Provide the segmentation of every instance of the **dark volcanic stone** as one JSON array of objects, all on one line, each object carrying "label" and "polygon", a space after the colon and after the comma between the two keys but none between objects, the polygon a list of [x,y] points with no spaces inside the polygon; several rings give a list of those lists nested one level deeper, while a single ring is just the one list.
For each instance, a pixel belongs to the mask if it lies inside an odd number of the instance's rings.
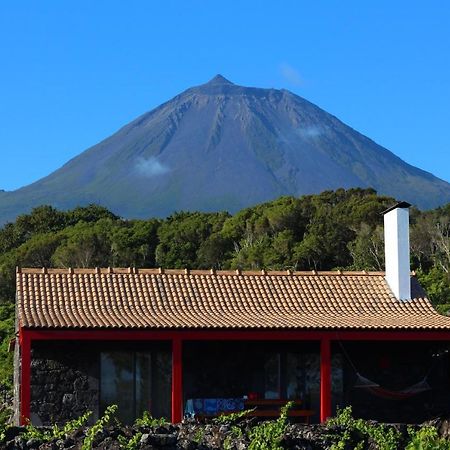
[{"label": "dark volcanic stone", "polygon": [[26,428],[22,426],[11,426],[7,428],[5,432],[5,440],[8,441],[12,440],[17,436],[26,431]]},{"label": "dark volcanic stone", "polygon": [[27,441],[26,442],[26,447],[30,449],[38,448],[42,442],[38,439],[32,438]]}]

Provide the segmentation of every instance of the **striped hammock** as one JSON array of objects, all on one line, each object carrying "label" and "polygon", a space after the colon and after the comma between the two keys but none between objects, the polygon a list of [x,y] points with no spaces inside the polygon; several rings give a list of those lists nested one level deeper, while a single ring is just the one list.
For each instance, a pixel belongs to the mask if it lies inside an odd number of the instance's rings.
[{"label": "striped hammock", "polygon": [[382,387],[378,384],[356,372],[357,378],[354,388],[360,389],[364,389],[369,392],[379,397],[388,399],[397,400],[407,399],[420,393],[431,390],[431,388],[428,382],[426,377],[417,383],[403,389],[395,391],[387,389]]}]

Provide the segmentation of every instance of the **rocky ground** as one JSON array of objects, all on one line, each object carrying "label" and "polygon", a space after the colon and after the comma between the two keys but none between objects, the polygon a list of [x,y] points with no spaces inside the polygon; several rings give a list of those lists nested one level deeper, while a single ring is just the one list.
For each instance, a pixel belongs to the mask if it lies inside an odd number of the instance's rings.
[{"label": "rocky ground", "polygon": [[[37,437],[25,436],[26,427],[10,427],[6,430],[1,449],[14,450],[56,450],[63,449],[84,450],[90,448],[97,450],[117,450],[121,449],[132,450],[193,450],[197,449],[204,450],[220,449],[229,450],[247,450],[252,440],[258,439],[258,433],[252,436],[251,431],[258,424],[253,420],[246,419],[235,423],[213,423],[201,424],[192,420],[176,425],[166,424],[158,426],[123,427],[116,424],[99,429],[90,446],[86,446],[86,437],[89,433],[89,428],[82,427],[71,431],[62,438],[55,438],[45,442]],[[338,447],[344,449],[354,449],[361,440],[361,434],[350,430],[340,425],[321,425],[287,424],[282,428],[281,439],[277,442],[273,441],[268,448],[264,446],[261,433],[259,444],[254,442],[250,448],[254,450],[275,450],[280,448],[288,450],[309,450],[328,449],[339,441],[346,431],[345,445]],[[436,427],[441,438],[450,438],[450,419],[439,419],[430,424]],[[405,448],[409,438],[406,425],[387,425],[399,433],[398,449]],[[373,450],[381,447],[369,437],[362,448]],[[38,428],[42,431],[51,431],[51,429]],[[266,430],[266,435],[275,432]],[[281,430],[276,428],[275,434]]]},{"label": "rocky ground", "polygon": [[[251,424],[247,422],[239,425],[223,424],[199,424],[192,421],[186,421],[178,425],[165,425],[151,428],[139,427],[141,428],[110,426],[106,427],[95,436],[92,447],[99,450],[128,448],[123,439],[129,441],[139,433],[139,438],[134,446],[129,448],[144,450],[158,449],[173,450],[216,449],[243,450],[248,448],[249,442],[247,432]],[[86,433],[86,429],[82,428],[73,431],[64,439],[56,439],[49,442],[43,442],[35,438],[22,438],[26,427],[10,427],[6,433],[5,444],[0,448],[10,450],[26,450],[30,449],[47,450],[70,449],[76,450],[81,449]],[[328,447],[327,440],[320,425],[298,425],[289,425],[282,443],[283,447],[287,449],[320,449]],[[121,440],[118,436],[124,436]]]}]

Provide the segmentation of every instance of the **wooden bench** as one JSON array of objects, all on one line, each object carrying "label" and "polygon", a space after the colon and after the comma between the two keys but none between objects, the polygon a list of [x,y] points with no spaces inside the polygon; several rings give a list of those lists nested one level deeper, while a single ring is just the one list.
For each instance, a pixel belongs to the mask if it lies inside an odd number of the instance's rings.
[{"label": "wooden bench", "polygon": [[[245,400],[244,404],[246,409],[256,408],[253,411],[249,412],[248,416],[253,417],[258,417],[275,418],[280,416],[281,408],[289,402],[288,400],[272,399],[262,399],[258,400]],[[293,407],[288,412],[288,417],[300,417],[304,418],[305,422],[309,424],[311,416],[315,414],[315,410],[298,409],[302,404],[302,402],[298,400],[293,401]]]}]

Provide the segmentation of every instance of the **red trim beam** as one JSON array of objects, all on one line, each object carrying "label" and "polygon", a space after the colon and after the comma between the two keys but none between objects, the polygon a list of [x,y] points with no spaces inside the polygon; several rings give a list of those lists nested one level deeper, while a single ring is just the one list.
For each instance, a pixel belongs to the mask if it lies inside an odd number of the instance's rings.
[{"label": "red trim beam", "polygon": [[332,395],[331,376],[331,346],[329,338],[324,338],[321,340],[320,351],[320,413],[320,418],[321,422],[325,422],[331,415],[331,399]]},{"label": "red trim beam", "polygon": [[182,382],[182,341],[178,338],[174,338],[172,341],[172,422],[177,423],[181,422],[183,417],[183,405]]},{"label": "red trim beam", "polygon": [[166,340],[171,341],[175,338],[192,341],[199,340],[257,340],[280,341],[298,340],[319,341],[325,337],[333,341],[422,341],[450,341],[450,330],[434,331],[427,330],[419,331],[398,330],[394,331],[375,330],[347,331],[334,331],[304,330],[300,331],[268,330],[261,331],[255,330],[146,330],[102,329],[34,329],[22,328],[32,340],[144,340]]},{"label": "red trim beam", "polygon": [[21,355],[20,374],[20,425],[26,425],[30,418],[31,388],[31,336],[29,331],[22,328],[19,329],[19,338]]}]

